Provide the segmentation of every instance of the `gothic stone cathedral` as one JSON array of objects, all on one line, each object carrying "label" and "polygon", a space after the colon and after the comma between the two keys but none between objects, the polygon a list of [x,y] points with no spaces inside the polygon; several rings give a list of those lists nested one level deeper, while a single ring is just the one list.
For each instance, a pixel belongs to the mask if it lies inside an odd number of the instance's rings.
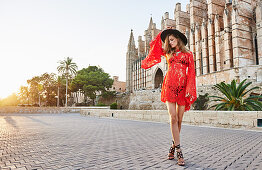
[{"label": "gothic stone cathedral", "polygon": [[[183,32],[188,38],[188,48],[192,51],[194,55],[197,89],[198,93],[212,92],[211,86],[222,81],[228,83],[235,79],[239,82],[247,78],[254,85],[262,87],[262,0],[190,0],[190,4],[186,5],[186,11],[181,11],[181,4],[177,3],[174,10],[174,19],[169,18],[169,14],[167,11],[162,18],[161,25],[161,30],[156,28],[156,25],[151,18],[147,29],[144,33],[144,41],[140,35],[138,38],[138,47],[136,47],[132,29],[131,31],[126,58],[126,91],[132,93],[136,91],[147,90],[161,89],[161,85],[164,77],[167,71],[167,62],[162,55],[162,62],[146,70],[141,68],[141,62],[147,55],[150,48],[149,43],[159,32],[169,26],[171,26]],[[261,93],[261,90],[257,93]]]}]

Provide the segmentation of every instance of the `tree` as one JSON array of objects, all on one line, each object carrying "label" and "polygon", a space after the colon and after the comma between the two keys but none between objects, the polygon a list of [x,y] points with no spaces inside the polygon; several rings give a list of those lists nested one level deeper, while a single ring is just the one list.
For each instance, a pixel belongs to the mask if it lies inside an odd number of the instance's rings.
[{"label": "tree", "polygon": [[0,106],[17,106],[19,101],[18,100],[18,96],[14,93],[12,94],[7,97],[3,99],[0,99]]},{"label": "tree", "polygon": [[31,103],[32,104],[41,106],[42,105],[50,106],[54,106],[56,105],[56,101],[55,97],[57,94],[57,87],[56,78],[55,80],[56,75],[53,73],[45,73],[40,76],[35,76],[31,79],[27,80],[28,86],[29,87],[24,86],[21,86],[20,89],[19,96],[22,102],[25,103],[25,100],[27,100],[29,105],[29,99]]},{"label": "tree", "polygon": [[66,83],[65,76],[63,75],[61,76],[56,76],[55,81],[56,79],[56,86],[55,84],[57,91],[56,89],[57,93],[56,92],[57,96],[57,100],[56,104],[58,108],[61,104],[62,102],[62,104],[64,103],[63,100],[64,102],[66,97],[65,95],[66,87]]},{"label": "tree", "polygon": [[22,104],[27,103],[29,106],[29,96],[30,98],[29,88],[26,86],[21,86],[20,89],[19,94],[18,92],[19,100]]},{"label": "tree", "polygon": [[90,66],[87,68],[83,68],[82,70],[78,71],[76,76],[71,83],[72,91],[77,91],[80,89],[84,91],[85,96],[87,96],[92,99],[94,106],[94,99],[96,98],[97,94],[97,93],[101,93],[102,95],[108,91],[105,89],[111,88],[113,83],[113,79],[110,78],[109,74],[104,72],[102,68],[98,68],[97,66]]},{"label": "tree", "polygon": [[75,70],[77,70],[77,66],[76,63],[72,62],[72,58],[67,57],[65,60],[59,62],[60,64],[57,68],[58,72],[65,75],[66,79],[66,101],[65,105],[67,108],[67,95],[68,83],[68,79],[69,75],[75,75],[77,71]]},{"label": "tree", "polygon": [[230,83],[232,84],[227,84],[223,82],[220,83],[215,85],[215,88],[219,90],[225,97],[213,96],[208,96],[216,99],[210,101],[219,101],[219,103],[212,106],[209,108],[215,107],[215,110],[226,110],[230,111],[235,110],[243,111],[247,110],[252,111],[256,111],[254,110],[261,111],[262,109],[262,102],[259,101],[259,99],[262,99],[262,95],[254,96],[250,96],[246,98],[244,98],[245,95],[253,90],[260,88],[258,86],[254,87],[248,90],[246,90],[247,87],[252,84],[252,82],[248,82],[248,83],[244,85],[244,82],[248,79],[244,79],[237,87],[236,85],[236,81],[234,80]]},{"label": "tree", "polygon": [[109,98],[117,96],[116,95],[116,91],[105,91],[100,95],[104,98]]},{"label": "tree", "polygon": [[35,76],[31,79],[27,80],[27,82],[29,86],[29,94],[30,102],[31,100],[32,104],[36,104],[39,103],[41,96],[42,91],[39,91],[43,89],[40,86],[41,79],[40,76]]},{"label": "tree", "polygon": [[56,104],[56,100],[55,96],[57,95],[57,87],[56,78],[56,74],[52,73],[45,73],[40,76],[40,83],[42,87],[42,94],[44,98],[43,100],[44,100],[46,106],[55,106]]}]

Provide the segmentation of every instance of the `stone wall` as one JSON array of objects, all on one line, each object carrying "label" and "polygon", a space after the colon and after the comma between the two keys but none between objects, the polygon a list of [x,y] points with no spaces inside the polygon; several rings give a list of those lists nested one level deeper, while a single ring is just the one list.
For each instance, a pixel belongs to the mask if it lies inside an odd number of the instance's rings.
[{"label": "stone wall", "polygon": [[105,98],[99,97],[98,101],[99,105],[101,103],[109,106],[111,104],[115,102],[116,102],[116,98],[115,97]]},{"label": "stone wall", "polygon": [[124,94],[117,96],[116,100],[117,98],[117,103],[118,109],[128,109],[129,107],[130,99],[130,95],[127,95],[125,92]]},{"label": "stone wall", "polygon": [[[251,129],[255,129],[262,130],[262,127],[258,127],[257,124],[258,119],[262,119],[262,111],[204,111],[189,111],[184,114],[183,119],[183,124],[201,125],[205,125],[221,127],[240,128]],[[97,110],[88,109],[90,110],[81,110],[81,114],[88,116],[107,117],[123,119],[135,120],[150,121],[160,122],[164,122],[169,123],[169,113],[165,110]]]},{"label": "stone wall", "polygon": [[197,86],[201,86],[206,85],[206,82],[209,81],[208,85],[214,85],[223,81],[225,81],[225,83],[231,83],[232,80],[235,79],[237,80],[237,83],[239,83],[245,79],[249,79],[247,80],[248,82],[250,81],[254,83],[254,84],[258,84],[258,85],[262,83],[262,67],[261,67],[258,65],[251,65],[253,66],[249,66],[249,68],[245,67],[229,69],[225,70],[218,71],[214,73],[206,74],[198,76],[196,80]]},{"label": "stone wall", "polygon": [[[117,108],[120,109],[129,109],[130,103],[129,105],[130,101],[131,95],[130,97],[130,92],[126,92],[124,93],[120,93],[116,95],[116,97],[109,98],[105,99],[101,97],[100,99],[99,97],[98,103],[102,103],[109,106],[111,104],[115,102],[117,103]],[[132,96],[135,94],[131,93]]]},{"label": "stone wall", "polygon": [[0,113],[32,113],[80,113],[80,109],[84,107],[66,107],[68,108],[62,107],[0,107]]},{"label": "stone wall", "polygon": [[161,94],[160,89],[155,89],[153,90],[142,90],[134,91],[134,92],[130,94],[130,99],[129,108],[127,109],[134,110],[161,110],[166,109],[166,105],[161,100]]},{"label": "stone wall", "polygon": [[[166,104],[161,101],[161,93],[160,89],[156,89],[152,90],[141,90],[133,91],[135,92],[129,94],[130,98],[127,97],[122,99],[120,96],[118,99],[118,103],[123,105],[122,109],[137,110],[165,110],[167,109]],[[212,85],[199,84],[197,87],[197,95],[203,95],[208,92],[209,96],[213,95],[217,95],[223,97],[222,93],[220,92]],[[252,84],[246,89],[250,89],[255,86],[262,87],[262,82],[257,82],[249,78],[246,82],[252,81]],[[203,76],[203,78],[209,79],[213,81],[215,85],[216,81],[209,77],[213,74],[208,74],[210,75],[205,75],[206,77]],[[258,94],[262,94],[262,88],[251,91]],[[210,102],[207,103],[209,107],[215,104],[215,102],[208,101]],[[230,69],[228,75],[233,75],[229,73],[233,71],[231,70]],[[193,106],[191,106],[191,110],[194,110]],[[224,74],[221,74],[221,79],[223,75]],[[217,83],[221,83],[221,80],[218,82]],[[200,80],[202,79],[198,80],[196,81],[202,81]],[[229,83],[231,82],[227,82],[225,83]],[[247,97],[249,94],[248,92]]]}]

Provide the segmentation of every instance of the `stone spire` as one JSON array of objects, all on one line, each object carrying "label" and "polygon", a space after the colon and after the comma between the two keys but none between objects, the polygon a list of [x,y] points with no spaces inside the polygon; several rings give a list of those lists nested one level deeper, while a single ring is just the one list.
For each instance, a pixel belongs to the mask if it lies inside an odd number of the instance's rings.
[{"label": "stone spire", "polygon": [[129,37],[128,47],[128,51],[131,51],[135,50],[135,43],[133,34],[133,30],[131,28],[130,39]]},{"label": "stone spire", "polygon": [[152,29],[153,27],[153,21],[152,16],[151,16],[149,25],[148,30]]},{"label": "stone spire", "polygon": [[132,75],[132,64],[134,61],[136,57],[136,50],[134,38],[133,31],[131,28],[131,31],[130,36],[128,44],[128,49],[126,55],[126,91],[128,92],[132,92],[133,87],[132,86],[132,80],[133,82]]}]

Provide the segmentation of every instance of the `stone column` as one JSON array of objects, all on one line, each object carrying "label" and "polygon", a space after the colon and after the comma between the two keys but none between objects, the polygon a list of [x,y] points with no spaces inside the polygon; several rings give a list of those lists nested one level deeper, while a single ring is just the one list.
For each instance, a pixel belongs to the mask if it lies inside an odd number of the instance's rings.
[{"label": "stone column", "polygon": [[260,1],[257,6],[256,9],[256,22],[257,36],[258,52],[258,57],[259,65],[262,65],[262,44],[261,46],[262,42],[262,2]]},{"label": "stone column", "polygon": [[200,29],[198,24],[196,24],[195,31],[195,38],[196,54],[196,75],[198,76],[202,74],[201,69],[202,71],[201,58],[201,34]]},{"label": "stone column", "polygon": [[206,20],[203,19],[202,26],[201,25],[201,30],[202,46],[202,50],[203,66],[203,74],[205,74],[209,73],[209,59],[208,46],[207,25]]},{"label": "stone column", "polygon": [[218,71],[216,70],[219,68],[216,63],[220,61],[220,60],[221,59],[217,60],[216,53],[215,34],[215,27],[214,23],[215,15],[223,16],[223,13],[225,4],[225,0],[207,0],[208,8],[208,14],[209,18],[208,27],[208,38],[209,44],[208,42],[209,48],[209,50],[210,72]]},{"label": "stone column", "polygon": [[195,59],[196,52],[195,54],[195,26],[193,25],[191,25],[190,34],[190,50],[193,54]]},{"label": "stone column", "polygon": [[233,52],[233,57],[234,67],[241,67],[254,64],[253,54],[252,49],[253,45],[251,23],[253,16],[253,12],[252,7],[250,2],[243,1],[237,0],[238,1],[233,1],[232,18],[232,32]]},{"label": "stone column", "polygon": [[222,64],[224,69],[228,69],[232,67],[233,67],[233,56],[232,39],[232,25],[231,21],[232,17],[232,3],[230,2],[229,1],[226,5],[224,12],[223,18],[224,22],[224,47],[225,51],[224,60]]},{"label": "stone column", "polygon": [[141,66],[141,62],[139,61],[141,61],[139,58],[138,65],[138,89],[142,88],[141,87],[142,82],[141,75],[141,69],[143,69],[139,66]]},{"label": "stone column", "polygon": [[210,73],[215,72],[216,70],[216,58],[215,54],[216,56],[215,47],[215,38],[214,21],[214,15],[210,15],[208,19],[208,37],[209,53],[209,63]]},{"label": "stone column", "polygon": [[214,26],[215,24],[215,45],[216,57],[216,61],[217,71],[218,71],[222,70],[221,66],[222,66],[221,62],[220,47],[220,28],[219,19],[219,15],[215,15]]},{"label": "stone column", "polygon": [[[206,0],[190,0],[190,7],[187,6],[187,12],[189,9],[190,19],[190,49],[193,53],[195,58],[194,57],[196,69],[196,75],[199,75],[200,73],[200,69],[199,60],[197,64],[196,57],[196,55],[198,55],[198,59],[200,54],[196,54],[196,49],[195,42],[198,40],[195,40],[195,26],[196,24],[201,25],[203,20],[203,18],[207,18],[207,5]],[[198,31],[201,35],[201,31],[199,30]],[[201,39],[201,37],[198,38]]]},{"label": "stone column", "polygon": [[188,42],[186,46],[189,50],[190,48],[190,29],[188,28],[186,28],[186,33],[185,34],[187,38]]}]

